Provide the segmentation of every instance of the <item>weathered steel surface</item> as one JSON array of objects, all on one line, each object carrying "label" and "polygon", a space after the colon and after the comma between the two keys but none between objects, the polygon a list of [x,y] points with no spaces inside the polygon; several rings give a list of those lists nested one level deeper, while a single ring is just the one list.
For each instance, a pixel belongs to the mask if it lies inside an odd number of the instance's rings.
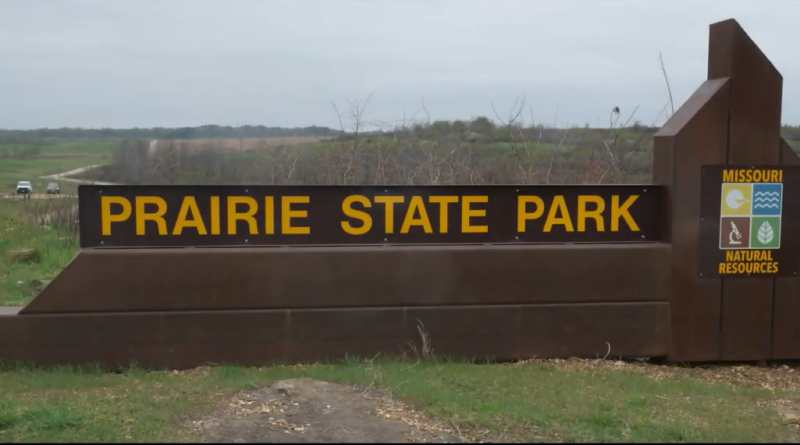
[{"label": "weathered steel surface", "polygon": [[[82,186],[79,190],[80,238],[82,247],[136,247],[403,244],[600,242],[658,242],[661,205],[660,188],[646,185],[471,186]],[[141,215],[160,212],[160,221],[142,219]],[[241,220],[229,218],[249,210],[253,213]],[[391,204],[377,201],[390,198],[399,201]],[[116,223],[108,215],[120,215]],[[192,228],[192,221],[200,223]]]},{"label": "weathered steel surface", "polygon": [[715,279],[698,279],[696,259],[699,223],[700,167],[704,165],[777,165],[779,161],[782,77],[734,19],[710,25],[708,79],[657,134],[655,140],[654,183],[666,185],[672,212],[669,239],[673,246],[673,296],[672,303],[673,341],[670,359],[677,361],[739,360],[765,360],[771,355],[773,278]]},{"label": "weathered steel surface", "polygon": [[338,307],[605,302],[668,301],[670,294],[669,245],[661,243],[646,244],[582,245],[430,246],[171,249],[86,249],[24,309],[22,313],[95,312]]},{"label": "weathered steel surface", "polygon": [[707,80],[676,112],[654,136],[653,179],[655,183],[665,185],[671,210],[666,239],[672,243],[672,255],[670,267],[672,273],[671,300],[671,314],[673,326],[670,359],[676,361],[712,361],[719,358],[719,333],[721,280],[701,280],[697,278],[697,243],[699,231],[700,193],[700,174],[702,165],[724,163],[726,155],[729,88],[727,79]]},{"label": "weathered steel surface", "polygon": [[[775,165],[780,163],[780,136],[782,92],[782,76],[736,21],[728,20],[711,25],[709,60],[709,78],[730,78],[731,83],[729,113],[727,164]],[[721,360],[757,360],[768,359],[771,354],[773,289],[774,279],[766,276],[734,280],[723,278],[721,326]]]},{"label": "weathered steel surface", "polygon": [[[775,280],[775,290],[773,310],[773,317],[772,350],[771,359],[793,359],[800,358],[800,277],[793,278],[779,278]],[[781,165],[800,165],[800,157],[791,149],[786,141],[781,140]],[[800,250],[795,254],[800,258]]]},{"label": "weathered steel surface", "polygon": [[263,365],[276,362],[303,363],[358,356],[411,354],[410,343],[421,349],[417,319],[430,335],[430,345],[437,356],[460,358],[526,359],[536,357],[659,357],[667,354],[669,338],[669,303],[617,303],[613,304],[528,305],[388,308],[131,313],[118,314],[30,315],[0,316],[0,358],[41,365],[98,363],[108,366],[136,364],[148,367],[182,369],[212,363],[227,363],[243,365]]}]

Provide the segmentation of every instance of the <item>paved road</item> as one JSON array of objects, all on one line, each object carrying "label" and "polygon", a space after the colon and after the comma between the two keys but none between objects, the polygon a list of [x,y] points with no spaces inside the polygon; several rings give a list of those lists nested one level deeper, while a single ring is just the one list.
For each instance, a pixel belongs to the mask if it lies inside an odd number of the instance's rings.
[{"label": "paved road", "polygon": [[36,193],[29,195],[21,195],[10,193],[12,194],[0,194],[0,199],[12,199],[16,200],[27,199],[57,199],[76,198],[78,195],[62,194],[46,194]]}]

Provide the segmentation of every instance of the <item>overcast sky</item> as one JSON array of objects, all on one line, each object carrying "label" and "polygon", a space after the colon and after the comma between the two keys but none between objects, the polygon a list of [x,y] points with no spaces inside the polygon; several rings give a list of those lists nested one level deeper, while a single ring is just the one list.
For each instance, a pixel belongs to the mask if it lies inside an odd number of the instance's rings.
[{"label": "overcast sky", "polygon": [[348,100],[362,100],[373,94],[365,118],[369,121],[396,122],[424,118],[423,101],[432,119],[465,119],[478,115],[495,116],[491,106],[506,115],[517,97],[525,96],[537,122],[562,125],[607,125],[609,110],[618,105],[624,116],[640,105],[635,118],[646,124],[664,122],[658,116],[669,99],[658,59],[662,51],[677,108],[706,77],[708,24],[735,17],[784,76],[784,123],[800,124],[800,26],[800,1],[673,0],[605,1],[596,0],[460,1],[413,0],[311,1],[134,0],[68,1],[0,0],[0,128],[77,127],[131,127],[257,124],[289,127],[314,125],[339,126],[331,103],[345,111]]}]

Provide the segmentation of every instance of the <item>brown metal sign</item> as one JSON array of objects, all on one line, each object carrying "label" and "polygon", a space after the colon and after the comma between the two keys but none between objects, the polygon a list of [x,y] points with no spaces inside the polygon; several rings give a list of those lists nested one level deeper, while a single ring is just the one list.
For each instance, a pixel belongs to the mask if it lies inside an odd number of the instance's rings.
[{"label": "brown metal sign", "polygon": [[79,190],[81,247],[148,247],[389,244],[536,243],[607,242],[657,242],[661,217],[661,188],[654,186],[285,186],[82,186]]},{"label": "brown metal sign", "polygon": [[699,276],[704,278],[762,276],[797,276],[800,257],[800,166],[703,166],[701,178],[701,210],[698,258]]}]

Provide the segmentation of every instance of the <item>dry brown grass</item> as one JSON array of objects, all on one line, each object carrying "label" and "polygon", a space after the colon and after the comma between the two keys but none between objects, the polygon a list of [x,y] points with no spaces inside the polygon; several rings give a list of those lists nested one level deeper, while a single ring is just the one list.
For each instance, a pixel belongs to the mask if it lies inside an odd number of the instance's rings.
[{"label": "dry brown grass", "polygon": [[248,151],[260,148],[299,145],[322,141],[327,138],[308,136],[296,136],[292,137],[278,137],[231,139],[202,139],[180,140],[158,140],[157,144],[157,148],[168,148],[171,144],[179,150],[188,150],[195,151],[207,148],[213,148],[222,151]]}]

